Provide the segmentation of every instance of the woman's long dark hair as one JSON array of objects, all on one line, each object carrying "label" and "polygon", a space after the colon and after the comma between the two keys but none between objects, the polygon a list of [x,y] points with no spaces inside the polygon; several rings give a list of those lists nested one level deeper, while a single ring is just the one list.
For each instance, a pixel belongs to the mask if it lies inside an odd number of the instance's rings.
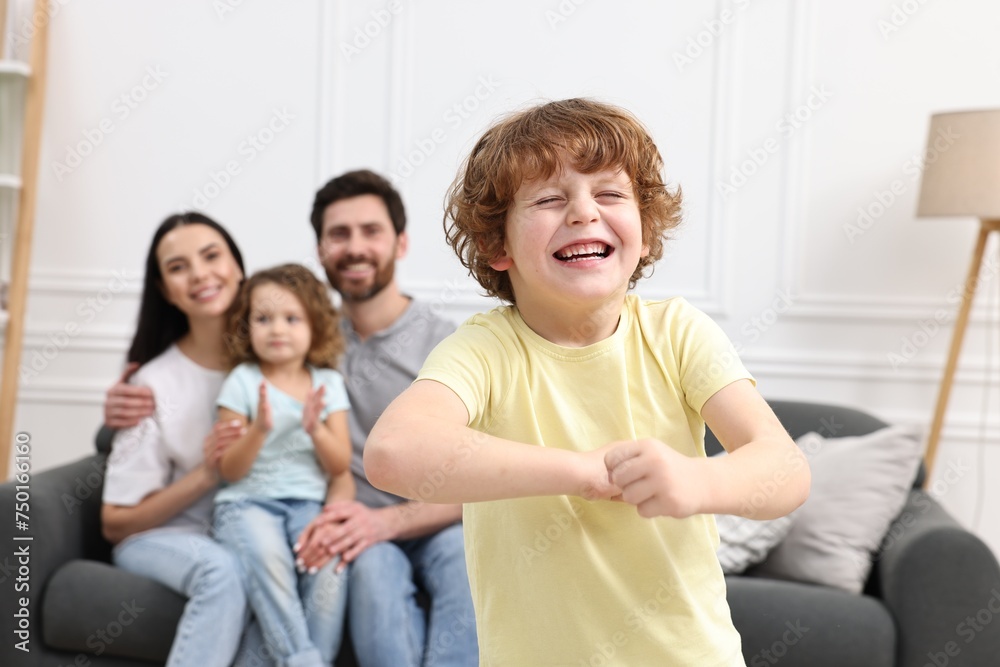
[{"label": "woman's long dark hair", "polygon": [[166,234],[179,227],[194,224],[206,225],[219,233],[223,238],[240,269],[245,273],[241,253],[229,233],[220,225],[209,217],[197,212],[187,212],[169,216],[155,232],[146,260],[143,290],[136,331],[127,356],[128,361],[144,364],[156,357],[189,331],[188,317],[175,306],[167,301],[162,291],[162,279],[157,254],[158,246]]}]

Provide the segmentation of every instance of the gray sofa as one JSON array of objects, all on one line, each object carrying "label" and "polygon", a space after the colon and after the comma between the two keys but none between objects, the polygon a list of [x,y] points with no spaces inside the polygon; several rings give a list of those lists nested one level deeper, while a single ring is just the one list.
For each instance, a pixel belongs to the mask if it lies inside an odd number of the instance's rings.
[{"label": "gray sofa", "polygon": [[[11,649],[18,598],[26,594],[14,592],[18,562],[10,556],[0,556],[0,631],[5,639],[0,646],[0,667],[147,667],[164,664],[185,600],[181,595],[147,578],[128,573],[109,564],[111,547],[100,534],[100,511],[104,468],[114,432],[103,427],[96,436],[97,453],[70,464],[32,475],[30,494],[31,527],[29,612],[30,626],[30,653]],[[345,632],[343,648],[335,667],[357,667]],[[13,508],[15,491],[13,482],[0,485],[0,507]],[[5,545],[13,545],[14,523],[11,519],[0,531]]]},{"label": "gray sofa", "polygon": [[[983,542],[963,528],[920,488],[919,476],[902,513],[908,523],[877,559],[864,594],[857,596],[827,588],[748,575],[728,577],[730,605],[749,667],[779,664],[783,667],[923,667],[928,664],[967,667],[1000,664],[1000,622],[970,626],[966,618],[984,618],[995,595],[1000,603],[1000,566]],[[0,539],[5,546],[0,568],[0,665],[125,667],[163,664],[184,602],[182,597],[154,582],[113,568],[108,563],[110,549],[98,530],[101,485],[109,433],[102,431],[98,439],[99,453],[68,465],[33,475],[31,485],[31,545],[29,606],[30,654],[12,649],[18,596],[14,591],[18,565],[12,554],[13,520],[0,524]],[[884,426],[881,421],[859,411],[833,406],[781,401],[770,402],[792,437],[824,429],[834,436],[862,435]],[[13,508],[14,484],[0,484],[0,507]],[[345,667],[355,664],[347,646],[336,664]],[[705,443],[711,454],[720,448],[710,433]]]},{"label": "gray sofa", "polygon": [[[905,505],[875,561],[863,595],[857,596],[832,588],[756,577],[752,569],[743,575],[727,577],[728,595],[734,622],[743,639],[743,652],[749,667],[777,665],[784,667],[945,667],[983,667],[1000,664],[1000,623],[977,625],[982,629],[970,635],[969,617],[981,624],[995,596],[1000,604],[1000,565],[984,543],[957,523],[933,498],[921,490],[924,478],[921,467]],[[769,401],[776,414],[793,439],[813,430],[827,437],[863,436],[887,425],[862,411],[836,406],[786,401]],[[722,449],[710,432],[705,440],[709,455]]]}]

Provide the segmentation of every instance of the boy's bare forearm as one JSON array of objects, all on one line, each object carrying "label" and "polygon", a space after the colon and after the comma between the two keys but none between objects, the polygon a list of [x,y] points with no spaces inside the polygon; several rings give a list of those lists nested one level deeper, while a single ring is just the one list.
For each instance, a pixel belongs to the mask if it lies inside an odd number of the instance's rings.
[{"label": "boy's bare forearm", "polygon": [[584,453],[514,442],[479,432],[467,426],[468,414],[466,407],[451,389],[435,381],[418,380],[388,406],[370,433],[364,449],[365,473],[372,485],[400,496],[429,503],[450,504],[546,495],[578,495],[589,498],[609,498],[619,491],[610,484],[601,451]]},{"label": "boy's bare forearm", "polygon": [[542,495],[589,495],[592,484],[600,488],[599,469],[593,465],[595,479],[587,479],[586,467],[580,453],[519,443],[483,434],[468,427],[439,422],[432,418],[396,419],[391,415],[380,420],[369,436],[364,452],[366,474],[373,485],[400,496],[429,503],[463,503]]},{"label": "boy's bare forearm", "polygon": [[752,441],[740,447],[727,456],[708,459],[704,462],[709,468],[710,491],[706,496],[705,513],[732,514],[759,520],[770,519],[788,514],[804,502],[808,496],[811,477],[808,464],[802,452],[790,439],[775,437]]}]

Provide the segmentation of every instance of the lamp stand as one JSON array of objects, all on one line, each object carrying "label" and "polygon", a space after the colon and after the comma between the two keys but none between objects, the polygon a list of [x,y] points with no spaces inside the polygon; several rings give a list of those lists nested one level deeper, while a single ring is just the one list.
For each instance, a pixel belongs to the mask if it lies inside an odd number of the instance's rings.
[{"label": "lamp stand", "polygon": [[940,387],[924,460],[926,471],[925,486],[930,483],[934,462],[959,356],[977,286],[987,240],[991,232],[1000,232],[1000,220],[988,220],[983,218],[965,285],[942,381]]}]

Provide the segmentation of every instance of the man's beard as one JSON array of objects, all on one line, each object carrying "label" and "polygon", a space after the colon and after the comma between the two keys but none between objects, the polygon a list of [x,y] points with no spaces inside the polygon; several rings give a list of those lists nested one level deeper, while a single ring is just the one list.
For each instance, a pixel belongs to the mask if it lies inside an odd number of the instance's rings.
[{"label": "man's beard", "polygon": [[[376,270],[373,280],[369,285],[350,286],[351,281],[341,280],[338,270],[324,267],[329,283],[340,295],[343,302],[358,303],[372,299],[389,285],[394,277],[395,262],[391,259],[383,266],[379,266],[371,262],[367,262],[374,265]],[[357,259],[349,258],[340,262],[339,266],[342,267],[352,263],[358,263]]]}]

